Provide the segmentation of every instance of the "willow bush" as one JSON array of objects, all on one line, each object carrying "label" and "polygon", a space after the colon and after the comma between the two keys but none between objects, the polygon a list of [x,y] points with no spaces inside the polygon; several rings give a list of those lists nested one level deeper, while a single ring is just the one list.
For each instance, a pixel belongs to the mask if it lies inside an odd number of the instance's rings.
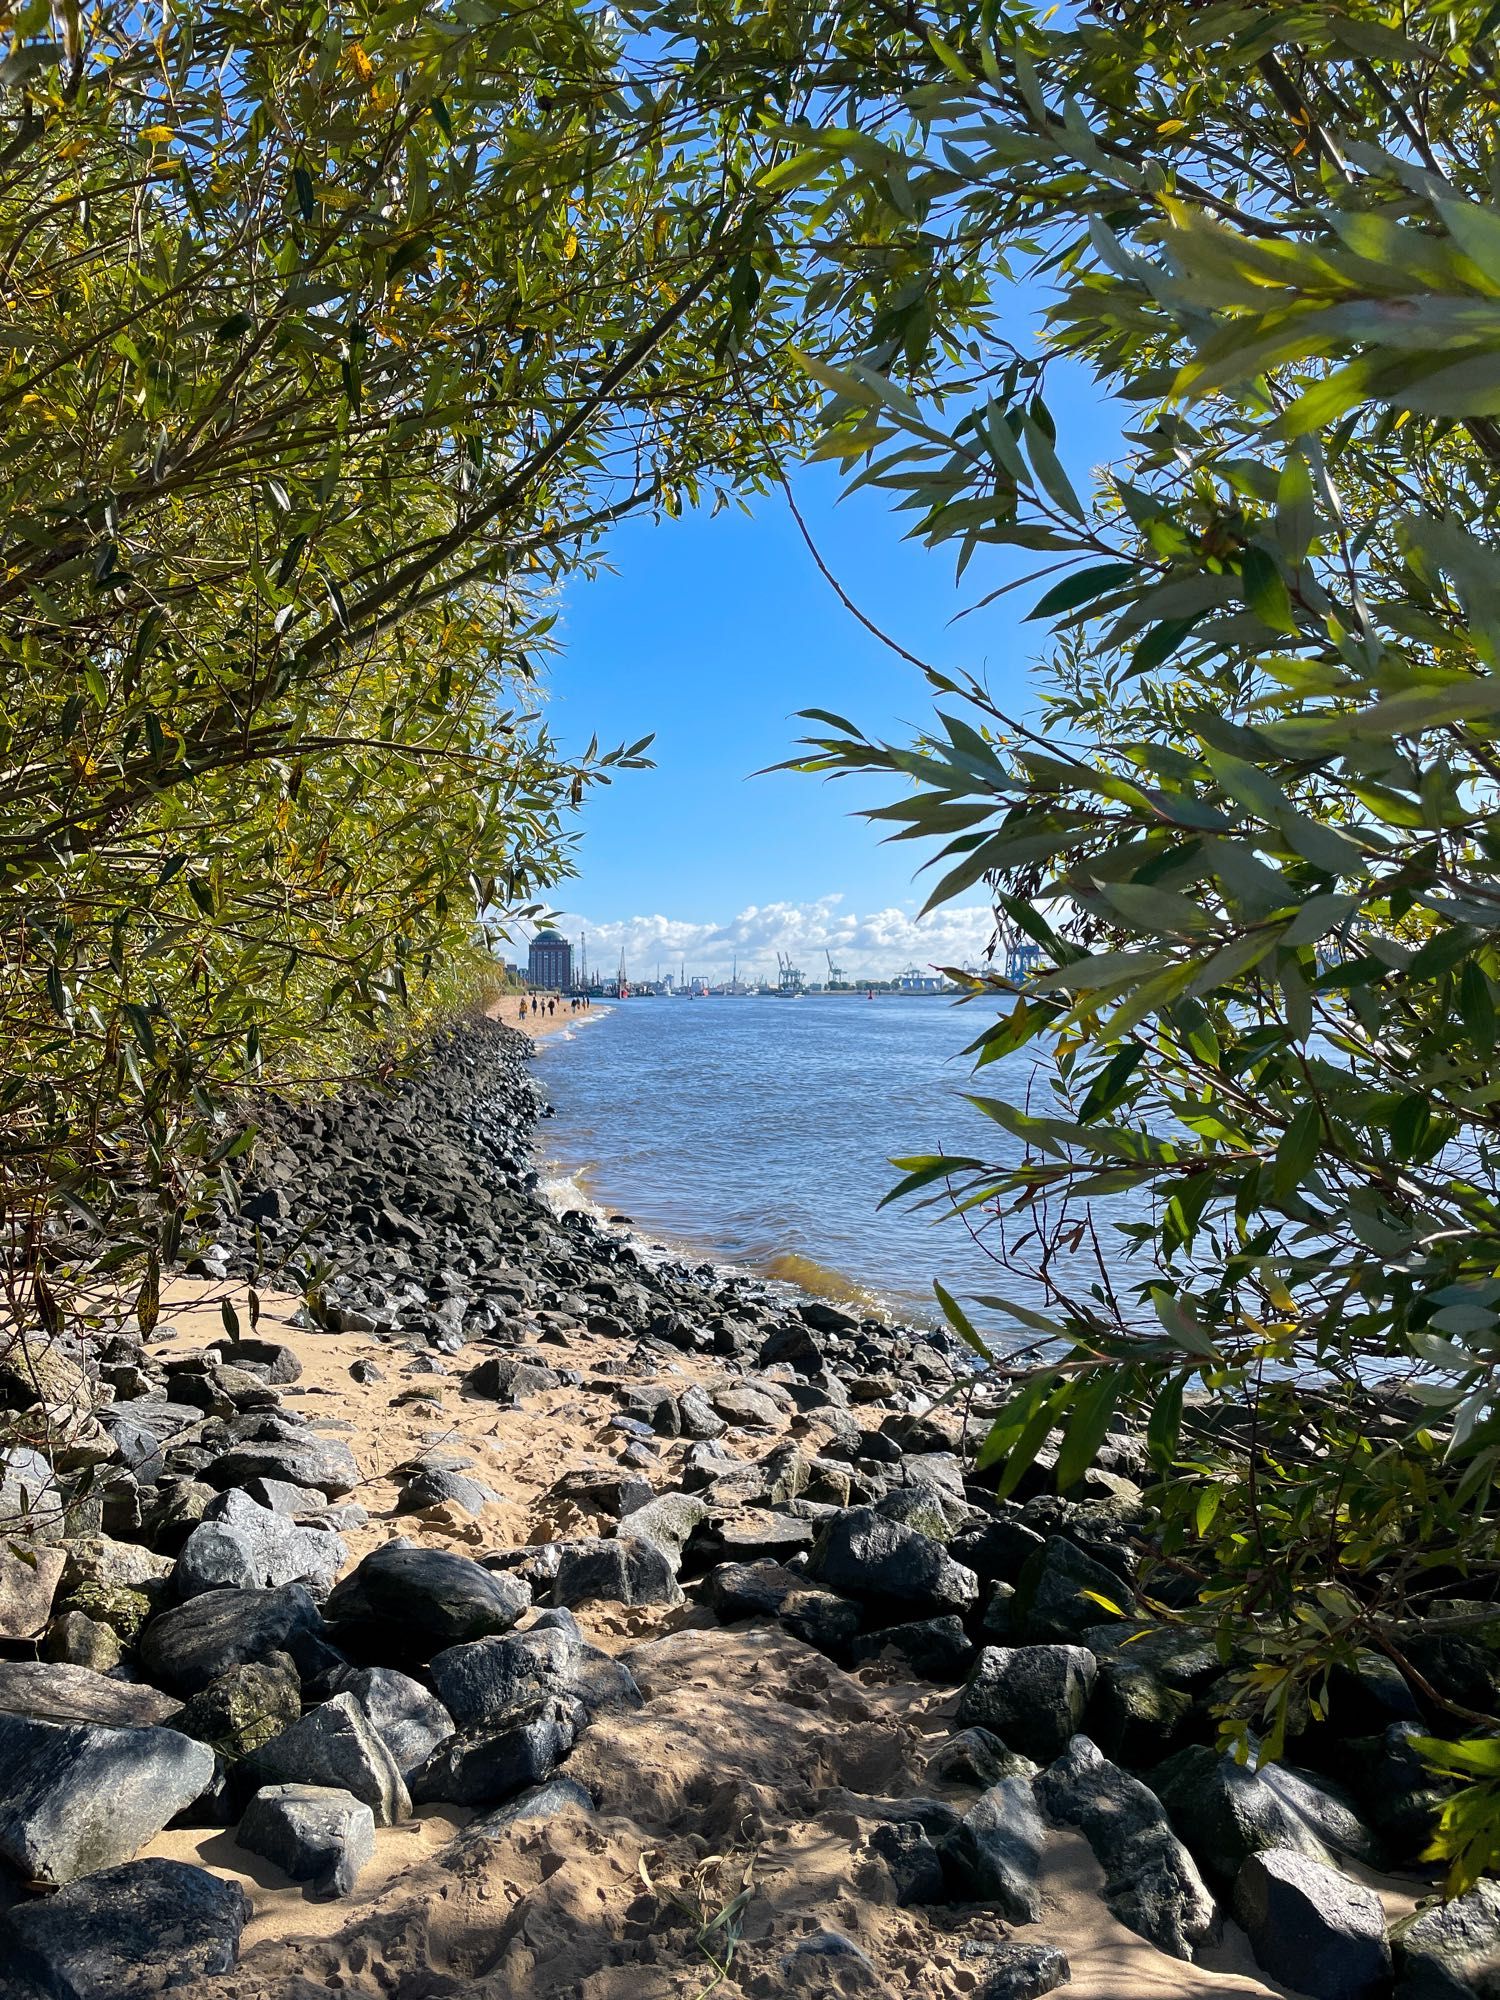
[{"label": "willow bush", "polygon": [[[1500,1078],[1500,230],[1496,8],[1471,4],[1117,5],[1051,14],[993,1],[929,11],[926,68],[857,131],[805,128],[781,175],[826,217],[825,296],[865,315],[863,353],[841,372],[808,363],[828,391],[822,452],[905,507],[928,544],[1034,552],[1024,595],[975,609],[1040,656],[1035,698],[1015,717],[979,679],[930,673],[940,720],[916,746],[877,743],[838,716],[814,715],[808,769],[888,773],[902,789],[878,814],[898,835],[940,841],[934,904],[990,884],[1003,927],[1040,945],[1035,973],[979,983],[998,1014],[976,1041],[976,1134],[949,1154],[903,1160],[900,1194],[952,1206],[1042,1288],[1044,1310],[991,1283],[950,1315],[1001,1360],[1012,1393],[984,1453],[1009,1491],[1046,1437],[1059,1435],[1065,1484],[1123,1419],[1146,1435],[1166,1523],[1163,1560],[1141,1579],[1146,1604],[1217,1632],[1243,1662],[1225,1738],[1265,1755],[1368,1652],[1394,1662],[1442,1725],[1428,1754],[1464,1779],[1438,1839],[1459,1883],[1500,1860],[1495,1478],[1500,1462]],[[912,394],[902,307],[920,270],[984,277],[991,303],[949,322],[941,393]],[[1088,365],[1121,420],[1107,463],[1081,488],[1063,466],[1101,447],[1048,391],[1060,360]],[[1021,338],[1003,287],[1016,274],[1048,292],[1041,336]],[[1006,1090],[995,1065],[1025,1049],[1042,1058],[1047,1087]]]},{"label": "willow bush", "polygon": [[13,1337],[59,1330],[99,1286],[138,1285],[141,1321],[152,1323],[162,1267],[190,1243],[264,1090],[319,1086],[366,1059],[371,1036],[409,1037],[491,969],[486,927],[533,908],[569,869],[570,818],[588,787],[641,760],[646,745],[563,756],[538,700],[559,587],[595,563],[610,525],[632,512],[719,503],[759,482],[817,398],[789,355],[799,304],[784,267],[801,226],[758,175],[787,152],[766,116],[806,114],[823,52],[802,19],[709,27],[685,50],[579,0],[327,5],[309,0],[49,8],[35,0],[9,16],[0,83],[0,863],[0,1187],[6,1315]]}]

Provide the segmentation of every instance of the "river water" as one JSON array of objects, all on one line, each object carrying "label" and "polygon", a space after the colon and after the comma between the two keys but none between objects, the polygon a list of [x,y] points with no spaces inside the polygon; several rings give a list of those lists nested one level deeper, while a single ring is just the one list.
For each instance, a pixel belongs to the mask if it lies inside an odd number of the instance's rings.
[{"label": "river water", "polygon": [[763,998],[632,999],[541,1041],[537,1074],[557,1113],[538,1133],[553,1201],[628,1217],[645,1238],[780,1278],[831,1297],[865,1302],[910,1319],[936,1320],[933,1278],[961,1297],[996,1292],[1035,1307],[1044,1303],[1035,1285],[996,1264],[997,1225],[985,1229],[981,1248],[961,1223],[930,1210],[877,1205],[897,1177],[891,1157],[945,1151],[1008,1160],[1018,1151],[1010,1136],[961,1100],[965,1090],[1022,1099],[1032,1080],[1033,1060],[1024,1053],[986,1069],[977,1087],[963,1051],[993,1015],[937,997],[809,995],[792,1002]]}]

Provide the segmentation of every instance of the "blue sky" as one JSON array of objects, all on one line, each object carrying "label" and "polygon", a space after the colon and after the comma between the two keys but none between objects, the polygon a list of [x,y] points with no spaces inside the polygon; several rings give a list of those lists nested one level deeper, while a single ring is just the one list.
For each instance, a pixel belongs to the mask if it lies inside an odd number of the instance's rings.
[{"label": "blue sky", "polygon": [[[780,494],[770,494],[748,516],[737,511],[626,525],[610,544],[611,573],[573,589],[564,601],[548,714],[566,746],[579,749],[593,731],[610,743],[656,732],[656,767],[593,794],[585,810],[578,880],[561,895],[571,936],[586,923],[598,962],[614,963],[622,947],[638,978],[687,958],[689,972],[726,970],[737,952],[742,974],[770,968],[780,947],[821,975],[825,943],[856,977],[977,955],[989,926],[980,898],[918,935],[909,922],[926,894],[912,873],[921,856],[909,842],[890,848],[853,809],[888,795],[859,781],[753,774],[793,753],[797,709],[818,705],[846,715],[870,733],[907,738],[928,713],[922,677],[857,625],[819,574]],[[864,490],[841,500],[837,474],[818,465],[795,475],[797,499],[829,567],[873,621],[924,659],[981,673],[1007,702],[1022,706],[1039,628],[1021,623],[1035,593],[1022,592],[955,624],[953,616],[987,589],[1037,564],[1030,555],[979,557],[956,585],[953,550],[912,543],[884,495]],[[1081,480],[1115,442],[1104,410],[1077,372],[1060,398],[1048,384],[1069,470]]]}]

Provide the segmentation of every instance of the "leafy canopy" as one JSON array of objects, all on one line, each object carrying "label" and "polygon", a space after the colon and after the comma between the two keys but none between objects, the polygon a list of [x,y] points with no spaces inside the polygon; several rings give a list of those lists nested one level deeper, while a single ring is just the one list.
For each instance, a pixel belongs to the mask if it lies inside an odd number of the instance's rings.
[{"label": "leafy canopy", "polygon": [[[1500,1082],[1500,594],[1500,228],[1493,7],[1311,5],[1111,5],[1069,16],[1005,4],[926,9],[927,65],[856,134],[804,128],[786,176],[817,192],[833,238],[823,280],[867,328],[862,354],[836,370],[808,361],[828,395],[822,451],[905,507],[928,543],[1036,551],[1018,644],[1051,635],[1033,718],[1018,722],[979,683],[933,674],[941,722],[917,747],[882,745],[823,715],[806,767],[890,772],[905,788],[877,817],[942,845],[934,903],[988,882],[1005,932],[1041,947],[1031,975],[982,981],[1001,1011],[976,1044],[990,1145],[907,1162],[903,1191],[967,1210],[1041,1286],[1047,1308],[981,1293],[977,1310],[1015,1385],[986,1453],[1008,1491],[1048,1434],[1061,1429],[1064,1478],[1078,1474],[1122,1415],[1146,1428],[1167,1521],[1165,1563],[1141,1580],[1145,1600],[1207,1622],[1245,1649],[1229,1738],[1277,1752],[1288,1728],[1326,1704],[1329,1673],[1373,1649],[1397,1664],[1451,1736],[1444,1766],[1479,1782],[1449,1808],[1440,1842],[1460,1881],[1500,1860],[1494,1673],[1453,1666],[1494,1629],[1500,1339]],[[1046,383],[1060,356],[1089,363],[1123,417],[1119,448],[1087,485],[1065,469],[1099,441],[1059,437]],[[916,337],[947,344],[940,392],[912,395],[909,275],[920,268],[987,283],[990,299]],[[1051,293],[1040,342],[1011,338],[1004,280],[1019,273]],[[1023,1048],[1049,1059],[1051,1104],[1016,1083]]]}]

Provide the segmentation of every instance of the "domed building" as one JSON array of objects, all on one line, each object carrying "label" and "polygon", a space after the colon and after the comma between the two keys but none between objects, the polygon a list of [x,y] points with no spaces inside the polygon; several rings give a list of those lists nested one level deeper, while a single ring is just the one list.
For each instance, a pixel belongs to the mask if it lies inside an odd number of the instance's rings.
[{"label": "domed building", "polygon": [[573,984],[572,945],[556,931],[548,929],[538,932],[531,944],[528,963],[528,982],[534,988],[566,992]]}]

